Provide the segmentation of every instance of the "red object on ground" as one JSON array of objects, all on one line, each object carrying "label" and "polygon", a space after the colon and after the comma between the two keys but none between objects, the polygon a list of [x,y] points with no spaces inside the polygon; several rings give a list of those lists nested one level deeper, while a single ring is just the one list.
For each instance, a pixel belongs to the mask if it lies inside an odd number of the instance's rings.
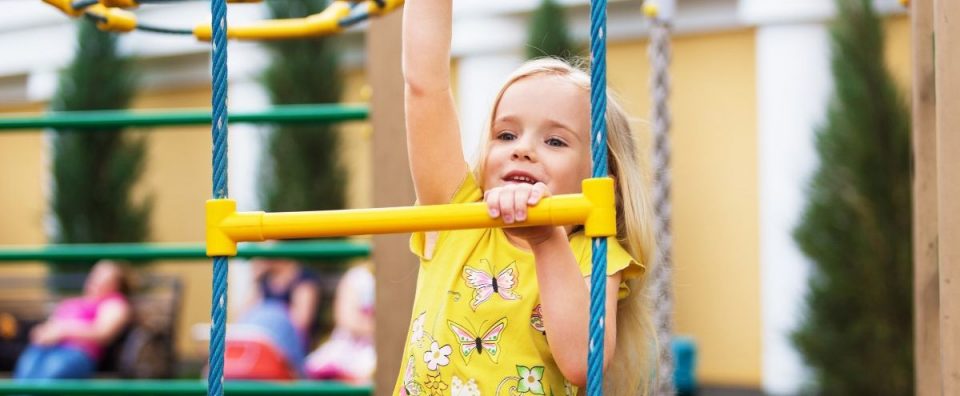
[{"label": "red object on ground", "polygon": [[289,365],[283,355],[274,347],[270,343],[263,340],[245,339],[241,340],[226,340],[224,374],[225,379],[250,380],[294,380],[296,376],[294,371]]}]

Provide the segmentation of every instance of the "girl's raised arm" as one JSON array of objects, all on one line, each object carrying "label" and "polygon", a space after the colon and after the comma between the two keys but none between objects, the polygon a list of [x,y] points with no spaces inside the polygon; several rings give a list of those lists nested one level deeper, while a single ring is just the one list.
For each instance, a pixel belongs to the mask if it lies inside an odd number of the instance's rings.
[{"label": "girl's raised arm", "polygon": [[402,62],[405,85],[405,109],[408,151],[411,170],[418,200],[422,204],[439,204],[448,202],[469,170],[465,163],[456,111],[450,85],[450,55],[452,15],[452,0],[406,0],[403,13]]}]

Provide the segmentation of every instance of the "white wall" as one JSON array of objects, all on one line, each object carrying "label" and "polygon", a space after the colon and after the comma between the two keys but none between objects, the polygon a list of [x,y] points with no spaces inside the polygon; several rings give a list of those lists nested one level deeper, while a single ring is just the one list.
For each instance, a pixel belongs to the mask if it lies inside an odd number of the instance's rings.
[{"label": "white wall", "polygon": [[817,163],[813,145],[815,126],[822,120],[830,90],[827,32],[824,26],[814,23],[759,28],[757,34],[758,90],[760,187],[761,273],[763,340],[763,376],[764,390],[773,394],[791,394],[797,392],[806,375],[802,362],[790,343],[788,335],[798,325],[808,276],[809,264],[794,242],[791,234],[806,201],[805,186]]}]

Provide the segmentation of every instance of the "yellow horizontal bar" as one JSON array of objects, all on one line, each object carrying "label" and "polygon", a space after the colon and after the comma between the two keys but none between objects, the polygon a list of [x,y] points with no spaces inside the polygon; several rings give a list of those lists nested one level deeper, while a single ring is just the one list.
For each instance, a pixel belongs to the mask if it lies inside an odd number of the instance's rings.
[{"label": "yellow horizontal bar", "polygon": [[99,0],[100,4],[106,7],[129,8],[135,8],[139,6],[139,2],[136,0]]},{"label": "yellow horizontal bar", "polygon": [[[227,38],[243,40],[272,40],[313,37],[337,33],[341,30],[339,20],[350,14],[350,3],[342,0],[333,2],[322,12],[303,18],[296,18],[261,21],[257,23],[248,25],[227,27]],[[194,28],[193,33],[198,40],[209,41],[213,35],[210,24],[204,24]]]},{"label": "yellow horizontal bar", "polygon": [[65,14],[71,17],[80,17],[85,12],[81,9],[73,9],[72,4],[73,0],[42,0],[46,3],[58,9]]},{"label": "yellow horizontal bar", "polygon": [[318,238],[323,237],[479,228],[584,224],[587,236],[610,236],[616,234],[614,184],[611,178],[584,179],[582,194],[559,195],[547,198],[530,208],[525,221],[508,225],[499,218],[490,217],[485,203],[456,204],[330,211],[267,213],[261,212],[235,212],[235,201],[224,199],[207,201],[207,256],[236,256],[236,243],[241,242],[286,239]]},{"label": "yellow horizontal bar", "polygon": [[398,8],[404,4],[404,0],[383,0],[382,2],[372,1],[366,1],[367,5],[367,12],[371,15],[379,16],[387,13],[393,10]]},{"label": "yellow horizontal bar", "polygon": [[96,23],[98,28],[103,31],[114,32],[129,32],[134,30],[137,25],[137,19],[135,13],[118,8],[110,8],[106,7],[101,4],[94,4],[84,11],[99,17]]}]

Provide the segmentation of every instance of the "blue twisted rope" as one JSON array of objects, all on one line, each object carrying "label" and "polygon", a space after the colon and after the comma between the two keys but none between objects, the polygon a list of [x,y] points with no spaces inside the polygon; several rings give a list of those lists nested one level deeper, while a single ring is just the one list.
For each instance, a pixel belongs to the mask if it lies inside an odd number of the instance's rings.
[{"label": "blue twisted rope", "polygon": [[[591,5],[591,115],[592,119],[591,130],[593,161],[593,177],[605,177],[608,173],[607,165],[606,106],[606,61],[605,56],[606,0],[592,0]],[[587,396],[603,396],[603,373],[606,281],[607,263],[606,257],[607,249],[607,237],[593,238],[590,307],[590,336],[588,358]]]},{"label": "blue twisted rope", "polygon": [[[227,93],[227,62],[226,17],[227,9],[225,0],[211,0],[212,19],[211,19],[213,38],[212,43],[212,94],[213,182],[213,199],[221,199],[228,197],[227,178],[227,146],[228,124],[226,103]],[[227,290],[228,258],[223,256],[214,257],[213,268],[213,292],[211,306],[211,332],[209,350],[208,396],[223,396],[223,376]]]}]

